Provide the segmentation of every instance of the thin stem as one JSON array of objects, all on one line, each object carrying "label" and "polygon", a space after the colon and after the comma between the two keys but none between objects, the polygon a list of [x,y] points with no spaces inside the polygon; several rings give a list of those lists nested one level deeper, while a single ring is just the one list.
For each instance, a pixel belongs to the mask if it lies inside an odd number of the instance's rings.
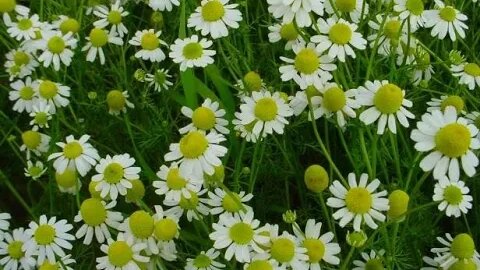
[{"label": "thin stem", "polygon": [[368,174],[372,177],[373,176],[373,172],[370,160],[366,146],[363,130],[361,129],[359,130],[360,136],[359,135],[360,141],[360,145],[363,157],[364,157],[367,169]]},{"label": "thin stem", "polygon": [[33,219],[36,219],[37,218],[33,211],[28,205],[23,198],[11,183],[7,177],[5,175],[1,169],[0,171],[0,177],[3,181],[7,187],[14,196],[19,202],[22,206],[30,215]]}]

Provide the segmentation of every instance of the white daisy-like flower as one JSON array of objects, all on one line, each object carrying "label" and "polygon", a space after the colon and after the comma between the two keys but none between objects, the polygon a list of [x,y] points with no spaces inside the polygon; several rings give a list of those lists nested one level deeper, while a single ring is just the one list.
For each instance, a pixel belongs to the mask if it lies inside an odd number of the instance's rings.
[{"label": "white daisy-like flower", "polygon": [[29,124],[33,126],[33,127],[37,126],[40,128],[49,128],[48,121],[52,119],[52,116],[50,106],[47,102],[41,101],[36,101],[32,107],[32,112],[28,115],[33,118],[32,119]]},{"label": "white daisy-like flower", "polygon": [[297,239],[299,245],[307,249],[306,253],[309,257],[308,262],[310,270],[321,269],[320,263],[323,261],[329,264],[334,265],[339,265],[340,261],[337,255],[340,253],[341,249],[338,243],[331,242],[335,235],[331,232],[328,232],[321,235],[321,231],[322,223],[320,222],[316,223],[314,219],[309,219],[306,224],[305,233],[302,232],[298,226],[292,226]]},{"label": "white daisy-like flower", "polygon": [[375,229],[379,226],[374,222],[374,219],[381,222],[385,222],[385,216],[382,212],[389,210],[389,200],[384,198],[387,194],[386,190],[375,193],[381,182],[377,179],[375,179],[368,184],[368,175],[364,173],[361,175],[358,184],[357,183],[355,173],[350,173],[348,176],[348,187],[344,187],[340,182],[336,180],[330,185],[329,189],[333,196],[327,200],[327,205],[333,208],[341,208],[333,214],[333,218],[339,221],[339,225],[343,227],[353,220],[353,227],[355,231],[360,231],[361,229],[362,222],[365,222],[370,228]]},{"label": "white daisy-like flower", "polygon": [[88,141],[91,137],[89,135],[85,135],[81,136],[77,141],[72,134],[66,137],[66,143],[62,142],[55,143],[62,148],[62,152],[52,153],[48,158],[49,161],[55,159],[53,165],[57,172],[61,174],[68,168],[75,170],[82,176],[85,176],[90,170],[97,162],[100,158],[97,151]]},{"label": "white daisy-like flower", "polygon": [[359,104],[363,106],[367,106],[370,107],[360,114],[359,118],[364,124],[369,125],[378,120],[377,134],[384,134],[388,122],[388,129],[394,134],[396,134],[396,119],[403,127],[409,127],[409,123],[407,118],[413,119],[416,117],[409,111],[406,108],[412,107],[413,103],[409,100],[405,98],[405,91],[396,85],[385,80],[381,81],[376,80],[374,81],[367,81],[364,86],[360,86],[357,90],[356,88],[357,94],[356,99]]},{"label": "white daisy-like flower", "polygon": [[317,44],[316,48],[321,53],[328,50],[328,56],[333,59],[338,58],[341,62],[345,62],[345,56],[350,56],[355,59],[356,55],[353,49],[364,50],[366,47],[367,42],[360,33],[356,32],[358,26],[343,19],[329,18],[326,20],[320,18],[317,23],[320,34],[311,37],[311,41]]},{"label": "white daisy-like flower", "polygon": [[104,28],[111,25],[110,32],[114,36],[118,36],[121,38],[128,33],[128,30],[123,23],[123,18],[129,15],[129,12],[124,10],[125,9],[121,6],[121,2],[118,0],[111,5],[110,9],[103,5],[97,5],[92,13],[99,18],[101,18],[93,23],[95,27],[100,28]]},{"label": "white daisy-like flower", "polygon": [[120,115],[121,112],[126,113],[127,111],[127,107],[129,108],[133,108],[135,107],[133,103],[132,103],[128,100],[129,96],[128,91],[114,90],[112,90],[108,92],[106,99],[109,111],[109,114],[114,115]]},{"label": "white daisy-like flower", "polygon": [[51,269],[73,270],[75,269],[71,267],[76,263],[75,259],[71,259],[72,255],[68,253],[68,255],[62,257],[58,259],[55,263],[51,263],[48,261],[44,261],[43,264],[42,264],[38,266],[38,270]]},{"label": "white daisy-like flower", "polygon": [[179,170],[177,162],[172,162],[170,166],[162,165],[156,175],[161,179],[153,182],[152,184],[155,189],[155,193],[159,195],[165,195],[165,201],[174,201],[179,202],[182,196],[188,199],[190,198],[190,192],[198,192],[201,190],[203,182],[203,178],[191,176],[184,177]]},{"label": "white daisy-like flower", "polygon": [[159,92],[163,89],[165,90],[169,90],[169,88],[174,85],[173,84],[169,79],[173,77],[170,75],[168,70],[162,69],[157,69],[154,74],[149,74],[151,73],[145,74],[145,75],[144,81],[148,82],[149,87],[153,86],[155,91]]},{"label": "white daisy-like flower", "polygon": [[[480,112],[476,111],[474,111],[469,113],[464,117],[466,117],[468,121],[469,119],[469,123],[473,124],[478,128],[480,128]],[[480,131],[477,135],[477,138],[480,142]]]},{"label": "white daisy-like flower", "polygon": [[408,65],[414,65],[416,62],[416,53],[419,49],[420,51],[420,46],[418,46],[418,41],[413,34],[409,34],[411,35],[403,35],[400,37],[399,46],[397,46],[396,54],[397,56],[396,62],[397,66]]},{"label": "white daisy-like flower", "polygon": [[187,258],[187,263],[185,267],[185,270],[220,270],[225,268],[225,265],[221,263],[216,261],[216,260],[220,254],[220,252],[215,250],[216,249],[212,248],[207,251],[202,251],[194,258]]},{"label": "white daisy-like flower", "polygon": [[[232,124],[234,125],[234,129],[240,137],[244,138],[247,142],[254,142],[254,143],[258,140],[259,136],[258,134],[253,133],[253,128],[256,122],[254,121],[249,124],[243,124],[242,117],[241,119],[242,115],[240,112],[235,112],[235,119],[232,120]],[[261,139],[265,138],[268,134],[264,132],[262,135]]]},{"label": "white daisy-like flower", "polygon": [[68,98],[70,97],[70,92],[71,88],[67,86],[61,84],[50,80],[37,80],[35,83],[35,91],[40,101],[47,103],[50,108],[50,113],[54,114],[56,112],[56,108],[66,107],[70,102]]},{"label": "white daisy-like flower", "polygon": [[206,188],[197,193],[190,191],[190,197],[188,198],[182,195],[179,202],[173,201],[163,201],[164,205],[172,207],[164,212],[168,215],[172,215],[180,219],[185,213],[189,222],[190,222],[194,219],[199,220],[204,216],[208,215],[210,210],[207,205],[208,200],[204,198],[199,198],[207,192]]},{"label": "white daisy-like flower", "polygon": [[207,131],[214,130],[220,133],[225,134],[229,134],[229,130],[226,126],[228,125],[228,121],[224,119],[226,113],[224,109],[219,109],[220,105],[217,101],[213,101],[209,98],[206,98],[202,105],[194,110],[190,109],[189,107],[183,106],[181,109],[182,114],[192,120],[192,122],[183,128],[179,129],[180,134],[184,134],[190,131],[197,130],[203,130]]},{"label": "white daisy-like flower", "polygon": [[237,89],[238,87],[239,93],[236,95],[240,98],[239,99],[243,100],[246,96],[250,96],[251,92],[262,91],[266,91],[267,89],[266,85],[264,81],[260,75],[255,71],[249,71],[244,75],[242,79],[238,79],[235,85],[234,85]]},{"label": "white daisy-like flower", "polygon": [[4,22],[7,21],[11,21],[11,19],[9,13],[16,13],[17,15],[26,16],[30,13],[30,9],[29,8],[22,5],[17,4],[16,1],[2,1],[0,5],[0,13],[3,13],[3,18]]},{"label": "white daisy-like flower", "polygon": [[355,99],[356,94],[356,90],[353,89],[345,91],[339,87],[336,83],[328,83],[318,91],[322,94],[311,97],[311,101],[314,111],[313,111],[315,119],[325,116],[329,118],[335,115],[337,122],[340,127],[344,127],[346,123],[345,116],[347,116],[351,118],[355,118],[356,116],[354,109],[358,109],[360,106]]},{"label": "white daisy-like flower", "polygon": [[243,190],[238,193],[232,192],[227,192],[221,188],[217,188],[212,192],[208,192],[209,199],[208,203],[211,207],[210,212],[212,215],[216,215],[224,213],[237,214],[243,211],[249,211],[253,209],[249,206],[244,203],[249,201],[253,198],[253,194],[246,194]]},{"label": "white daisy-like flower", "polygon": [[160,47],[161,45],[166,46],[169,45],[159,38],[161,34],[161,31],[157,31],[156,33],[154,29],[150,29],[148,30],[144,30],[136,32],[134,37],[128,43],[134,46],[140,47],[140,50],[135,53],[135,57],[140,59],[147,60],[154,62],[159,62],[163,61],[166,57],[164,53]]},{"label": "white daisy-like flower", "polygon": [[472,177],[476,171],[475,169],[479,163],[478,157],[474,154],[472,150],[480,149],[480,142],[476,137],[479,131],[474,125],[469,123],[468,120],[462,117],[457,117],[456,109],[452,106],[448,106],[443,113],[438,110],[423,114],[421,121],[417,122],[417,129],[412,131],[410,138],[416,142],[415,149],[420,152],[431,152],[423,158],[419,165],[425,172],[433,170],[433,178],[439,179],[448,173],[449,179],[460,179],[460,163],[467,176]]},{"label": "white daisy-like flower", "polygon": [[333,78],[330,72],[336,70],[336,65],[332,63],[333,59],[327,55],[323,55],[316,47],[314,43],[308,43],[307,45],[300,43],[293,47],[293,50],[296,55],[294,59],[284,57],[280,57],[280,59],[288,64],[280,67],[279,69],[282,81],[287,81],[294,80],[299,85],[301,89],[306,89],[309,85],[313,85],[318,88],[320,88],[328,81]]},{"label": "white daisy-like flower", "polygon": [[26,256],[23,248],[26,242],[30,239],[30,235],[26,233],[24,228],[17,228],[12,231],[12,233],[5,233],[3,242],[0,242],[0,257],[1,255],[0,264],[4,270],[15,270],[19,269],[30,270],[34,269],[36,262],[33,256]]},{"label": "white daisy-like flower", "polygon": [[159,251],[158,256],[167,261],[176,261],[177,259],[177,252],[176,245],[174,241],[159,241],[158,243],[158,247]]},{"label": "white daisy-like flower", "polygon": [[22,144],[20,147],[20,151],[26,151],[27,160],[30,159],[32,151],[36,156],[40,156],[44,153],[48,152],[51,137],[38,131],[38,127],[34,127],[30,130],[25,131],[21,135],[22,140]]},{"label": "white daisy-like flower", "polygon": [[307,254],[307,249],[299,245],[298,239],[293,235],[285,231],[280,235],[278,225],[269,226],[268,223],[265,227],[269,233],[270,241],[267,245],[268,249],[269,259],[275,260],[279,265],[278,269],[286,270],[290,268],[297,270],[309,270],[309,262],[308,264],[309,257]]},{"label": "white daisy-like flower", "polygon": [[214,39],[228,36],[228,27],[235,29],[239,27],[239,23],[242,19],[242,15],[240,11],[236,9],[239,4],[228,4],[229,0],[201,0],[201,6],[197,7],[188,19],[187,26],[193,28],[197,31],[201,31],[202,36],[210,35]]},{"label": "white daisy-like flower", "polygon": [[33,105],[37,103],[38,97],[36,91],[38,85],[38,81],[33,81],[29,76],[24,80],[18,80],[10,84],[10,88],[14,89],[9,92],[9,100],[13,101],[15,102],[12,109],[20,113],[24,112],[31,113],[33,109]]},{"label": "white daisy-like flower", "polygon": [[452,73],[452,75],[456,77],[460,77],[459,83],[465,85],[467,85],[470,90],[471,90],[475,89],[476,85],[480,87],[480,66],[476,63],[471,62],[473,63],[466,62],[459,65],[452,65],[450,69]]},{"label": "white daisy-like flower", "polygon": [[291,50],[294,45],[303,42],[305,42],[301,36],[298,32],[293,22],[289,23],[275,24],[268,27],[269,32],[268,37],[270,43],[275,43],[281,40],[286,41],[285,50]]},{"label": "white daisy-like flower", "polygon": [[410,27],[410,32],[415,32],[419,28],[424,26],[425,16],[425,5],[423,0],[394,0],[395,5],[394,6],[394,11],[399,13],[399,18],[404,21],[407,20],[406,25]]},{"label": "white daisy-like flower", "polygon": [[179,0],[149,0],[148,3],[148,4],[153,10],[158,11],[165,11],[165,10],[169,12],[172,11],[173,6],[179,6],[180,4]]},{"label": "white daisy-like flower", "polygon": [[[59,30],[64,34],[71,32],[76,35],[80,30],[80,24],[76,19],[63,15],[59,15],[58,19],[52,22],[50,26],[48,26],[49,30],[50,30],[54,29]],[[46,23],[45,22],[44,27]]]},{"label": "white daisy-like flower", "polygon": [[100,196],[105,199],[108,195],[113,200],[117,200],[118,194],[125,196],[128,189],[132,188],[132,184],[131,181],[139,179],[140,167],[134,167],[135,159],[127,153],[123,154],[112,156],[108,155],[104,158],[99,160],[99,161],[95,168],[97,174],[92,177],[92,181],[98,182],[95,188],[97,192],[100,191]]},{"label": "white daisy-like flower", "polygon": [[187,68],[200,67],[205,67],[210,64],[214,62],[213,56],[216,54],[216,50],[207,49],[212,46],[213,42],[203,37],[200,41],[198,35],[194,35],[190,37],[183,39],[176,39],[174,43],[170,47],[171,52],[169,53],[169,57],[176,63],[180,64],[180,70],[184,72]]},{"label": "white daisy-like flower", "polygon": [[415,54],[415,61],[413,64],[413,69],[414,67],[413,73],[411,77],[414,85],[418,85],[421,83],[420,82],[424,81],[429,82],[432,77],[433,72],[434,74],[433,66],[432,66],[430,58],[431,58],[429,53],[423,50],[424,49],[417,48],[417,50]]},{"label": "white daisy-like flower", "polygon": [[62,63],[67,66],[71,65],[72,58],[74,54],[73,49],[75,49],[77,45],[77,40],[72,32],[66,33],[68,34],[63,34],[59,31],[42,31],[42,39],[38,41],[37,46],[42,52],[38,59],[41,63],[42,61],[44,67],[49,67],[53,63],[54,70],[60,70],[60,64]]},{"label": "white daisy-like flower", "polygon": [[266,0],[269,5],[268,10],[274,17],[278,19],[282,18],[282,23],[292,23],[295,19],[295,23],[300,27],[307,27],[311,26],[312,22],[311,15],[310,17],[311,12],[318,15],[322,16],[324,13],[324,2],[327,1],[319,0]]},{"label": "white daisy-like flower", "polygon": [[149,257],[146,257],[140,254],[146,247],[146,245],[142,243],[135,243],[133,237],[125,235],[122,233],[118,233],[116,241],[111,238],[107,239],[107,244],[103,244],[100,248],[101,251],[107,255],[97,258],[96,261],[97,263],[96,268],[100,270],[102,269],[111,270],[113,269],[118,270],[141,270],[137,263],[145,263],[149,262]]},{"label": "white daisy-like flower", "polygon": [[34,56],[30,53],[23,49],[13,49],[8,52],[5,56],[7,60],[4,65],[7,72],[10,75],[9,80],[11,81],[17,78],[23,78],[31,75],[35,68],[39,66],[39,64],[36,60]]},{"label": "white daisy-like flower", "polygon": [[461,216],[462,213],[467,214],[468,210],[472,208],[473,197],[469,195],[469,189],[462,180],[454,179],[450,179],[446,176],[442,176],[435,185],[434,191],[433,200],[439,202],[438,209],[445,212],[448,217],[453,216],[457,218]]},{"label": "white daisy-like flower", "polygon": [[120,37],[116,36],[116,32],[112,31],[109,33],[105,30],[101,28],[93,28],[90,32],[89,36],[86,37],[87,43],[82,49],[82,51],[88,51],[87,53],[86,60],[90,62],[94,62],[98,54],[100,58],[100,63],[103,65],[105,62],[105,57],[103,47],[109,43],[117,45],[123,45],[123,41]]},{"label": "white daisy-like flower", "polygon": [[426,256],[425,255],[422,259],[424,263],[428,265],[428,267],[423,267],[419,269],[421,270],[434,270],[443,269],[440,267],[440,263],[436,262],[433,258]]},{"label": "white daisy-like flower", "polygon": [[75,195],[81,190],[82,182],[80,181],[80,177],[78,177],[76,170],[72,168],[68,168],[62,173],[55,172],[55,178],[58,188],[60,192]]},{"label": "white daisy-like flower", "polygon": [[368,3],[364,3],[364,0],[325,0],[325,11],[333,17],[335,13],[335,10],[342,14],[349,14],[350,18],[354,23],[358,23],[358,22],[369,14],[369,7]]},{"label": "white daisy-like flower", "polygon": [[[431,252],[439,255],[433,259],[440,264],[440,269],[477,269],[480,267],[480,255],[475,249],[475,245],[474,241],[470,235],[465,233],[458,234],[454,237],[451,236],[450,233],[446,233],[445,238],[441,237],[437,237],[437,240],[445,247],[436,248],[432,248]],[[455,264],[466,264],[471,267],[461,267]],[[456,265],[456,267],[450,268],[450,267]]]},{"label": "white daisy-like flower", "polygon": [[385,254],[385,250],[381,250],[377,252],[373,250],[370,251],[370,253],[364,252],[361,253],[361,257],[363,258],[363,262],[362,260],[354,260],[353,263],[356,266],[352,269],[355,270],[359,270],[380,269],[385,269],[385,267],[383,263],[383,255]]},{"label": "white daisy-like flower", "polygon": [[[313,97],[321,95],[321,93],[315,86],[311,85],[304,90],[298,91],[297,91],[294,96],[290,96],[289,99],[289,104],[293,111],[295,116],[297,116],[304,112],[304,111],[309,105],[309,100],[311,101]],[[319,103],[315,106],[312,105],[313,109],[318,108]]]},{"label": "white daisy-like flower", "polygon": [[443,2],[439,0],[435,0],[437,8],[432,10],[425,11],[424,17],[425,21],[424,26],[427,28],[432,28],[431,34],[433,37],[437,37],[442,40],[446,37],[447,33],[448,33],[451,40],[454,41],[457,39],[457,33],[460,38],[465,38],[465,30],[469,29],[465,23],[468,19],[466,15],[463,14],[452,6],[446,6]]},{"label": "white daisy-like flower", "polygon": [[260,225],[260,221],[254,219],[254,215],[253,210],[245,212],[241,212],[237,215],[223,214],[219,216],[219,221],[212,224],[213,231],[209,236],[214,242],[213,247],[219,250],[226,248],[225,254],[225,258],[228,262],[232,257],[239,262],[250,262],[252,251],[260,253],[265,251],[258,245],[266,245],[269,241],[269,237],[259,233],[264,229]]},{"label": "white daisy-like flower", "polygon": [[132,237],[135,243],[141,243],[146,246],[144,251],[149,255],[152,254],[159,254],[159,249],[156,240],[154,236],[155,224],[154,218],[147,212],[142,210],[138,210],[133,213],[127,218],[124,221],[118,228],[119,231],[123,231],[127,237]]},{"label": "white daisy-like flower", "polygon": [[97,198],[90,198],[83,201],[80,207],[78,214],[74,217],[74,221],[83,223],[77,231],[75,237],[78,239],[84,238],[83,244],[90,245],[94,235],[98,243],[104,243],[106,239],[110,239],[111,235],[108,227],[115,229],[117,229],[123,220],[123,215],[119,212],[111,211],[116,204],[116,201],[112,201],[107,204],[107,203]]},{"label": "white daisy-like flower", "polygon": [[[153,215],[154,223],[154,229],[153,234],[155,238],[158,242],[159,247],[167,245],[165,252],[169,251],[169,247],[168,246],[170,242],[174,244],[173,240],[178,238],[180,234],[179,220],[176,216],[166,213],[161,206],[155,204],[155,214]],[[171,256],[165,256],[171,258],[172,256],[176,257],[176,247],[174,250],[170,250],[172,252],[169,252]],[[162,252],[160,249],[160,256]],[[166,252],[165,255],[169,255]]]},{"label": "white daisy-like flower", "polygon": [[11,219],[11,215],[8,213],[4,212],[0,212],[0,241],[3,240],[3,234],[6,232],[3,232],[8,230],[10,225],[9,220]]},{"label": "white daisy-like flower", "polygon": [[[385,18],[386,15],[382,14],[377,14],[375,20],[371,20],[367,23],[375,32],[371,35],[367,37],[367,38],[372,48],[375,46],[375,40],[378,39],[377,43],[378,49],[377,49],[379,54],[386,56],[390,55],[391,52],[396,53],[397,49],[400,44],[400,39],[408,33],[408,29],[404,23],[402,27],[402,21],[396,16],[389,15]],[[382,22],[385,21],[382,27]],[[381,29],[379,28],[384,27]]]},{"label": "white daisy-like flower", "polygon": [[214,167],[223,164],[219,157],[223,157],[227,152],[227,148],[219,144],[227,139],[223,135],[211,130],[208,134],[205,131],[199,130],[197,131],[191,131],[184,135],[182,137],[179,142],[170,144],[169,149],[171,151],[164,155],[165,161],[178,161],[181,175],[188,177],[192,176],[200,178],[205,173],[209,175],[214,174]]},{"label": "white daisy-like flower", "polygon": [[41,28],[42,24],[39,20],[39,15],[35,14],[30,17],[28,16],[22,16],[20,15],[16,17],[16,21],[5,21],[5,25],[7,26],[7,33],[13,38],[19,41],[24,40],[28,40],[36,38],[36,32]]},{"label": "white daisy-like flower", "polygon": [[42,176],[47,170],[47,169],[41,161],[36,161],[35,164],[30,160],[27,160],[27,166],[24,170],[24,174],[26,177],[30,177],[34,180],[36,180]]},{"label": "white daisy-like flower", "polygon": [[46,260],[52,264],[56,262],[56,256],[62,257],[66,256],[65,250],[71,250],[73,246],[69,241],[74,241],[75,237],[68,232],[73,229],[73,226],[64,219],[57,221],[57,217],[52,217],[48,220],[45,214],[39,217],[39,222],[32,221],[29,223],[29,227],[25,232],[29,235],[29,239],[26,243],[25,241],[23,249],[27,257],[34,255],[37,255],[37,264],[41,265]]},{"label": "white daisy-like flower", "polygon": [[432,112],[438,110],[444,112],[447,107],[451,106],[455,107],[457,113],[464,114],[466,114],[465,110],[465,103],[462,97],[461,97],[457,95],[443,95],[439,98],[431,98],[431,100],[427,102],[428,107],[427,108],[427,112]]}]

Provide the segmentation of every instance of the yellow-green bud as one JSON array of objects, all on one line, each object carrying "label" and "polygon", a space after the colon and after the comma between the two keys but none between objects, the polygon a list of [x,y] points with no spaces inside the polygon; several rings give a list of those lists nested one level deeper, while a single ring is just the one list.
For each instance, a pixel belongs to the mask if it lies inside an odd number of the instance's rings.
[{"label": "yellow-green bud", "polygon": [[390,207],[387,214],[389,218],[392,218],[394,219],[401,218],[397,221],[404,221],[402,220],[406,217],[402,216],[407,212],[408,208],[409,200],[409,195],[403,191],[401,190],[395,190],[390,194],[388,198],[389,200],[389,205]]},{"label": "yellow-green bud", "polygon": [[144,197],[145,193],[145,187],[143,183],[140,179],[136,179],[131,181],[132,185],[132,188],[127,190],[126,198],[126,202],[136,202],[140,200]]},{"label": "yellow-green bud", "polygon": [[287,210],[286,212],[282,214],[282,217],[284,222],[289,224],[293,224],[296,220],[297,216],[295,211],[293,210]]},{"label": "yellow-green bud", "polygon": [[368,239],[367,235],[362,231],[356,231],[352,232],[347,232],[346,240],[349,245],[353,247],[358,248],[362,247]]},{"label": "yellow-green bud", "polygon": [[322,166],[315,164],[310,166],[305,170],[304,179],[306,185],[309,190],[314,192],[319,193],[323,191],[328,187],[329,181],[329,177],[327,172]]}]

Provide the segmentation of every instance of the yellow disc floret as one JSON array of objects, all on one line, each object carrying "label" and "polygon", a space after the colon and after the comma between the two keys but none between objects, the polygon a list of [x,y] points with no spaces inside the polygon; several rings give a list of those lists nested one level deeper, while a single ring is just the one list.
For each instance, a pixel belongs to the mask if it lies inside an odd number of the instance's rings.
[{"label": "yellow disc floret", "polygon": [[356,5],[356,0],[336,0],[335,2],[337,7],[339,11],[344,12],[351,12],[355,9]]},{"label": "yellow disc floret", "polygon": [[215,125],[216,121],[215,115],[213,111],[210,108],[201,106],[193,111],[192,120],[193,123],[196,128],[204,130],[208,130],[212,129]]},{"label": "yellow disc floret", "polygon": [[69,159],[75,159],[80,156],[83,152],[83,148],[79,142],[75,141],[68,143],[64,146],[63,151],[64,156]]},{"label": "yellow disc floret", "polygon": [[451,158],[456,158],[460,157],[466,153],[469,149],[471,140],[471,134],[469,130],[465,125],[457,123],[448,124],[439,130],[435,136],[435,141],[436,149],[445,155]]},{"label": "yellow disc floret", "polygon": [[466,259],[470,259],[474,256],[475,250],[475,244],[471,236],[465,233],[464,233],[457,235],[453,240],[450,247],[450,251],[454,257],[461,260]]},{"label": "yellow disc floret", "polygon": [[160,41],[156,35],[156,34],[148,32],[148,33],[143,34],[142,38],[140,43],[142,48],[145,50],[154,50],[158,48],[160,43]]},{"label": "yellow disc floret", "polygon": [[57,171],[55,174],[55,179],[58,185],[59,186],[63,188],[68,189],[74,187],[77,183],[77,174],[75,170],[67,168],[64,172],[60,174]]},{"label": "yellow disc floret", "polygon": [[350,41],[352,37],[352,31],[348,25],[344,23],[337,23],[331,27],[328,34],[331,41],[336,44],[344,45],[350,42]]},{"label": "yellow disc floret", "polygon": [[452,185],[448,186],[444,189],[444,199],[451,205],[458,205],[462,202],[463,198],[463,195],[461,190],[458,186]]},{"label": "yellow disc floret", "polygon": [[249,71],[243,78],[243,80],[246,90],[251,91],[259,91],[261,90],[263,81],[258,73],[254,71]]},{"label": "yellow disc floret", "polygon": [[39,85],[39,92],[40,96],[46,99],[51,99],[57,95],[58,91],[58,89],[57,84],[49,80],[43,80]]},{"label": "yellow disc floret", "polygon": [[229,235],[233,242],[237,244],[238,245],[245,245],[249,243],[253,240],[254,232],[250,224],[245,223],[243,222],[239,222],[232,226],[229,231]]},{"label": "yellow disc floret", "polygon": [[347,101],[346,98],[345,94],[343,90],[337,87],[332,87],[324,92],[323,97],[323,105],[328,111],[332,112],[336,112],[341,110],[345,106]]},{"label": "yellow disc floret", "polygon": [[104,223],[107,217],[107,212],[105,208],[100,199],[93,198],[89,198],[82,202],[80,209],[81,216],[84,222],[88,225],[94,227],[98,226],[103,223]]},{"label": "yellow disc floret", "polygon": [[179,143],[180,151],[184,157],[192,159],[198,158],[200,156],[204,154],[208,147],[208,141],[205,135],[198,131],[192,131],[182,137]]},{"label": "yellow disc floret", "polygon": [[323,242],[319,239],[308,238],[303,241],[303,245],[307,250],[307,254],[309,257],[309,262],[312,263],[317,263],[321,261],[325,253],[325,246]]},{"label": "yellow disc floret", "polygon": [[371,209],[372,203],[372,198],[371,194],[366,188],[360,187],[354,187],[349,190],[348,191],[345,197],[345,201],[347,209],[351,212],[355,214],[366,214]]},{"label": "yellow disc floret", "polygon": [[457,114],[460,114],[464,109],[465,104],[463,100],[460,96],[455,95],[451,95],[441,101],[440,107],[442,111],[445,111],[446,107],[451,106],[455,107]]},{"label": "yellow disc floret", "polygon": [[126,242],[122,241],[116,241],[111,244],[108,249],[108,258],[110,263],[115,266],[120,268],[126,265],[133,259],[133,253],[131,248]]},{"label": "yellow disc floret", "polygon": [[51,52],[54,54],[59,54],[63,52],[66,46],[65,42],[61,37],[55,36],[51,38],[50,38],[47,44],[47,46],[50,52]]},{"label": "yellow disc floret", "polygon": [[24,242],[18,241],[12,241],[12,242],[8,244],[7,249],[8,255],[12,258],[16,260],[18,260],[24,257],[24,251],[22,251],[23,243]]},{"label": "yellow disc floret", "polygon": [[453,22],[456,18],[456,11],[453,7],[449,6],[445,6],[447,7],[442,8],[439,13],[440,18],[448,22]]},{"label": "yellow disc floret", "polygon": [[424,10],[424,5],[423,0],[407,0],[406,3],[406,7],[408,11],[414,15],[418,16],[422,14]]},{"label": "yellow disc floret", "polygon": [[304,74],[311,74],[315,72],[318,68],[320,64],[320,61],[318,56],[314,49],[309,48],[305,48],[298,52],[295,58],[295,62],[294,63],[296,70]]},{"label": "yellow disc floret", "polygon": [[304,176],[304,181],[306,185],[309,190],[314,192],[319,193],[323,191],[328,187],[329,181],[329,177],[327,172],[322,166],[314,164],[314,165],[309,166],[305,171]]},{"label": "yellow disc floret", "polygon": [[256,117],[261,120],[265,122],[274,120],[277,116],[278,108],[276,101],[273,98],[267,97],[259,99],[255,105],[254,112]]},{"label": "yellow disc floret", "polygon": [[69,18],[65,20],[60,24],[60,27],[59,27],[62,33],[62,34],[66,34],[70,32],[75,33],[77,33],[80,29],[80,25],[78,21],[72,18]]},{"label": "yellow disc floret", "polygon": [[206,4],[202,6],[201,10],[201,14],[204,20],[208,22],[212,22],[220,20],[225,14],[225,9],[223,5],[220,1],[216,0],[211,0],[206,3]]},{"label": "yellow disc floret", "polygon": [[273,270],[273,268],[271,264],[266,260],[256,260],[252,262],[251,262],[249,266],[245,269],[248,270]]},{"label": "yellow disc floret", "polygon": [[123,179],[124,175],[124,168],[120,163],[114,162],[106,166],[103,172],[104,177],[105,181],[109,183],[110,184],[116,184],[120,182]]},{"label": "yellow disc floret", "polygon": [[232,192],[231,195],[227,193],[224,196],[222,200],[222,206],[227,212],[234,213],[239,212],[242,208],[241,200],[239,195],[236,193]]},{"label": "yellow disc floret", "polygon": [[479,65],[478,65],[474,63],[467,63],[464,67],[464,72],[474,77],[476,77],[480,76],[480,69]]},{"label": "yellow disc floret", "polygon": [[107,16],[107,20],[110,24],[117,25],[121,23],[122,21],[122,14],[120,12],[116,10],[111,10]]},{"label": "yellow disc floret", "polygon": [[197,42],[192,42],[185,45],[182,51],[184,57],[187,59],[191,60],[200,58],[203,54],[203,48],[201,44]]},{"label": "yellow disc floret", "polygon": [[111,90],[107,95],[106,102],[107,100],[108,107],[112,110],[116,111],[120,111],[125,108],[126,103],[126,99],[122,92],[118,90]]},{"label": "yellow disc floret", "polygon": [[55,228],[50,225],[46,224],[42,225],[41,225],[35,230],[34,234],[34,238],[38,245],[48,245],[54,242],[56,234]]},{"label": "yellow disc floret", "polygon": [[276,260],[281,263],[285,263],[290,262],[293,258],[295,254],[295,244],[292,240],[285,238],[279,238],[274,240],[273,240],[271,244],[271,249],[270,251],[272,258]]},{"label": "yellow disc floret", "polygon": [[400,217],[405,214],[408,209],[409,199],[409,195],[405,192],[401,190],[396,190],[389,194],[389,205],[390,207],[388,211],[388,216],[392,218],[396,218]]},{"label": "yellow disc floret", "polygon": [[108,43],[108,33],[103,29],[99,28],[95,28],[93,29],[92,29],[89,35],[90,40],[92,44],[92,46],[97,47],[101,47]]},{"label": "yellow disc floret", "polygon": [[23,132],[21,136],[22,138],[23,144],[29,149],[35,149],[40,145],[41,141],[41,134],[38,132],[33,130],[30,130]]},{"label": "yellow disc floret", "polygon": [[176,190],[180,190],[185,187],[187,182],[186,181],[181,175],[180,177],[179,169],[177,168],[171,168],[168,173],[167,176],[166,183],[169,189]]},{"label": "yellow disc floret", "polygon": [[374,96],[374,102],[373,102],[375,106],[381,113],[385,114],[389,114],[396,113],[400,108],[402,104],[403,100],[403,93],[401,89],[397,86],[393,84],[387,84],[380,87]]},{"label": "yellow disc floret", "polygon": [[154,221],[152,216],[146,212],[142,210],[140,210],[135,212],[130,216],[129,221],[129,225],[132,232],[134,236],[138,238],[143,239],[147,238],[151,236],[154,230]]},{"label": "yellow disc floret", "polygon": [[16,1],[14,0],[0,0],[0,13],[6,13],[11,12],[15,9],[16,5]]},{"label": "yellow disc floret", "polygon": [[289,23],[287,24],[283,24],[280,29],[280,34],[281,38],[288,41],[292,41],[298,38],[298,33],[293,23]]},{"label": "yellow disc floret", "polygon": [[27,53],[20,51],[15,52],[15,53],[13,58],[16,65],[20,65],[19,66],[28,64],[30,61],[30,57]]},{"label": "yellow disc floret", "polygon": [[157,239],[163,241],[168,241],[172,240],[177,236],[178,232],[178,227],[177,222],[170,218],[165,218],[156,222],[154,226],[154,234]]}]

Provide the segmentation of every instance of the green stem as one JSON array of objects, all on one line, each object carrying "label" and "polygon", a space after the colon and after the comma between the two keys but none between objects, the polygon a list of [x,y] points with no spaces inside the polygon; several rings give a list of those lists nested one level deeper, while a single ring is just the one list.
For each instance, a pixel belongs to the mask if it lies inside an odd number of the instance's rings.
[{"label": "green stem", "polygon": [[374,176],[373,175],[373,172],[369,156],[366,146],[363,130],[361,129],[359,129],[360,137],[359,135],[360,141],[360,145],[363,157],[364,157],[367,169],[367,171],[370,177]]},{"label": "green stem", "polygon": [[34,213],[33,211],[28,205],[23,198],[18,192],[3,172],[4,171],[0,170],[0,177],[3,181],[4,183],[10,191],[19,202],[22,206],[30,215],[33,219],[37,219],[37,217]]},{"label": "green stem", "polygon": [[347,256],[344,260],[342,266],[341,264],[340,270],[346,270],[350,268],[347,268],[355,250],[355,247],[352,246],[349,251],[348,255]]}]

